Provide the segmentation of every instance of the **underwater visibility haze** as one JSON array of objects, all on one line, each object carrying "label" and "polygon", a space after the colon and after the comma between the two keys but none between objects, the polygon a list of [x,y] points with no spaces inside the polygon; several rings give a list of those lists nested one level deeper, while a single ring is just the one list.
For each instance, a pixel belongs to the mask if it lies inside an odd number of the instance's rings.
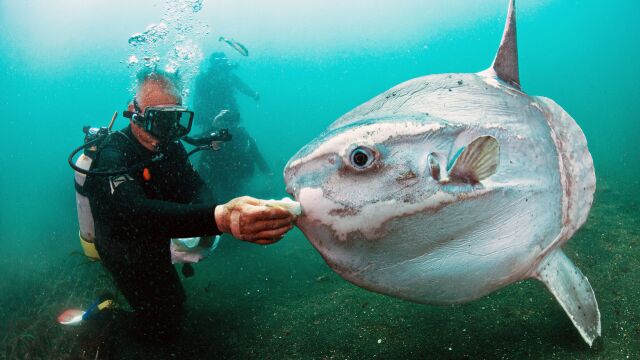
[{"label": "underwater visibility haze", "polygon": [[[196,110],[197,77],[211,68],[210,54],[224,52],[249,90],[236,92],[241,124],[253,138],[267,166],[246,178],[233,171],[206,175],[223,177],[232,194],[275,200],[287,196],[283,172],[289,159],[343,114],[397,84],[426,75],[449,73],[466,84],[473,79],[461,73],[476,73],[489,67],[501,41],[508,0],[296,2],[183,0],[173,1],[0,1],[0,96],[5,122],[0,162],[0,241],[2,246],[0,296],[0,358],[223,358],[294,359],[429,358],[634,358],[640,355],[640,147],[640,110],[638,106],[640,73],[639,4],[633,1],[614,2],[553,0],[517,1],[519,83],[526,94],[551,98],[574,119],[586,138],[595,169],[595,195],[588,219],[563,248],[567,257],[580,269],[593,289],[601,317],[601,336],[589,347],[555,300],[540,283],[524,280],[467,304],[424,305],[370,292],[342,280],[325,262],[337,269],[329,253],[320,255],[297,228],[275,245],[258,246],[223,236],[216,250],[204,261],[194,265],[196,276],[181,279],[188,295],[184,334],[175,343],[160,347],[128,341],[124,334],[104,342],[87,335],[86,326],[69,327],[55,321],[64,309],[89,307],[103,291],[118,293],[106,271],[80,254],[73,173],[65,160],[73,148],[82,144],[84,125],[106,126],[117,110],[116,130],[129,124],[122,114],[133,95],[138,70],[155,67],[181,74],[185,104]],[[538,197],[536,207],[553,209],[550,193]],[[355,181],[353,196],[376,187]],[[381,291],[376,282],[367,287],[395,296],[399,289]],[[466,289],[481,286],[474,280]],[[427,301],[443,304],[461,301]]]}]

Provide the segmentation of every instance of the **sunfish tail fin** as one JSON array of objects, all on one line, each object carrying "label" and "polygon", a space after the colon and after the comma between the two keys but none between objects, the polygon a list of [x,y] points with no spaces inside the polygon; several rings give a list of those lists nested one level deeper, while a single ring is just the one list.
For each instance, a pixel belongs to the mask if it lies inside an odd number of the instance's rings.
[{"label": "sunfish tail fin", "polygon": [[559,247],[547,255],[539,265],[534,275],[534,277],[543,282],[563,308],[585,341],[591,346],[596,338],[600,337],[601,333],[601,327],[600,314],[595,296],[592,288],[588,280],[563,252]]}]

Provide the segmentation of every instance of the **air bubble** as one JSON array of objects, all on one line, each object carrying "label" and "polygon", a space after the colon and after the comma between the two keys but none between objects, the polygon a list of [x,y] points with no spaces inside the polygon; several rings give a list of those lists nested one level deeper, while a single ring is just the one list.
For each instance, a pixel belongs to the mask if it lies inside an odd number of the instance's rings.
[{"label": "air bubble", "polygon": [[194,13],[195,13],[199,12],[202,8],[203,0],[194,0],[192,6],[191,6]]},{"label": "air bubble", "polygon": [[132,55],[127,59],[127,64],[131,66],[132,65],[137,64],[139,61],[137,57],[138,56]]},{"label": "air bubble", "polygon": [[142,33],[136,33],[131,36],[128,41],[130,45],[135,47],[143,44],[154,43],[165,39],[169,32],[169,28],[165,23],[161,22],[161,23],[149,25],[146,30]]},{"label": "air bubble", "polygon": [[[133,50],[126,63],[128,67],[132,69],[131,79],[136,82],[135,72],[146,67],[152,69],[162,65],[167,72],[174,73],[179,72],[182,82],[183,98],[189,94],[188,88],[192,79],[198,74],[199,64],[203,58],[202,50],[197,42],[210,32],[210,27],[199,20],[196,14],[202,10],[203,0],[165,0],[165,7],[162,18],[156,23],[148,25],[144,31],[132,34],[127,41]],[[135,89],[136,84],[130,88]]]}]

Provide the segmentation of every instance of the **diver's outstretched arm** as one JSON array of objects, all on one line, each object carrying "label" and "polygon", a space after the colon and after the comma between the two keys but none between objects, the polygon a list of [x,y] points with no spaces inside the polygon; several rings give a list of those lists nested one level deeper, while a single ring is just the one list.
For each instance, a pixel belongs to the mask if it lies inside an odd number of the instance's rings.
[{"label": "diver's outstretched arm", "polygon": [[259,93],[253,90],[236,75],[232,73],[231,78],[233,83],[236,89],[245,95],[251,97],[255,100],[259,100]]}]

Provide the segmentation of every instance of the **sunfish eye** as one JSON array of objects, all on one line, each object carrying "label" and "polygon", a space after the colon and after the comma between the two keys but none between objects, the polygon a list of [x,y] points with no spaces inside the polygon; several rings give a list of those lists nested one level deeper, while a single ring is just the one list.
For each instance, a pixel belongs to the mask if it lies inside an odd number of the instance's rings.
[{"label": "sunfish eye", "polygon": [[372,164],[375,159],[375,155],[372,149],[365,147],[362,146],[355,148],[352,152],[350,156],[350,161],[351,165],[357,169],[361,170],[367,168]]}]

